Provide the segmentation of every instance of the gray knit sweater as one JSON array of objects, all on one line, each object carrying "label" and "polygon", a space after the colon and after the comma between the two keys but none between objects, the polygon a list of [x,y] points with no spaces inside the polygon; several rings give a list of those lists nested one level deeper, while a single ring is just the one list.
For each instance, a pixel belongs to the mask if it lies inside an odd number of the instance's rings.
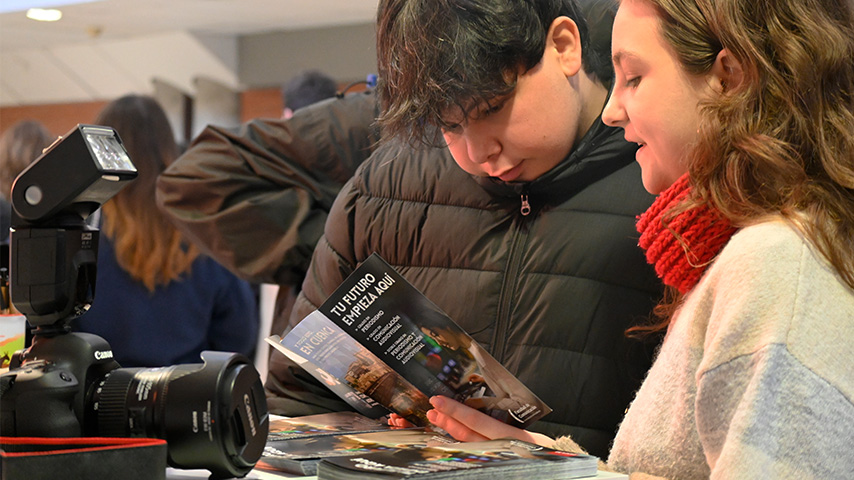
[{"label": "gray knit sweater", "polygon": [[826,479],[854,478],[854,292],[842,282],[828,263],[809,246],[793,228],[779,219],[741,229],[730,241],[687,298],[672,322],[657,358],[619,430],[609,458],[609,467],[622,472],[641,472],[673,479],[817,478]]}]

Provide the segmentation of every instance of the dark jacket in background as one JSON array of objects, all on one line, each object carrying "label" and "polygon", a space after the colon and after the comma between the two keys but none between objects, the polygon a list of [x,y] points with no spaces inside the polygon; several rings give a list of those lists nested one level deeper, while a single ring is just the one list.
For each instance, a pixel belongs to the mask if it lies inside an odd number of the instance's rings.
[{"label": "dark jacket in background", "polygon": [[[4,198],[0,197],[0,244],[8,244],[11,224],[11,203]],[[7,266],[8,259],[4,259],[3,264]]]},{"label": "dark jacket in background", "polygon": [[[393,143],[379,148],[341,191],[330,214],[290,321],[294,324],[317,307],[362,260],[377,251],[555,410],[531,428],[552,435],[568,434],[594,454],[605,457],[620,420],[651,363],[651,346],[625,338],[626,328],[647,318],[661,295],[661,285],[637,245],[635,217],[649,206],[653,198],[643,190],[639,168],[634,160],[635,145],[624,142],[621,131],[597,122],[565,161],[530,184],[510,184],[471,176],[459,168],[445,148],[416,152]],[[272,411],[292,415],[347,408],[326,390],[282,356],[274,356],[267,387],[282,398],[269,400]],[[521,213],[522,195],[527,195],[532,211],[527,217]]]},{"label": "dark jacket in background", "polygon": [[292,119],[255,119],[236,130],[208,126],[193,142],[189,149],[159,177],[157,198],[160,208],[186,236],[206,253],[233,272],[252,282],[278,284],[280,288],[273,320],[272,332],[279,333],[286,327],[291,305],[306,272],[315,246],[322,233],[328,212],[340,188],[353,174],[360,163],[370,155],[379,137],[374,121],[378,113],[375,96],[358,92],[339,99],[332,99],[298,110]]}]

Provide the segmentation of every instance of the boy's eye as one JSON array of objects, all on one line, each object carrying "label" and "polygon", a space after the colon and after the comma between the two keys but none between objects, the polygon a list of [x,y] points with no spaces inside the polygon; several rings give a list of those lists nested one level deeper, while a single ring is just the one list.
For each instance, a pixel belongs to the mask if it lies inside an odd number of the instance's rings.
[{"label": "boy's eye", "polygon": [[498,101],[500,102],[486,104],[484,108],[480,110],[480,116],[483,117],[489,116],[498,112],[502,109],[505,103],[504,101]]},{"label": "boy's eye", "polygon": [[443,125],[440,127],[442,132],[445,133],[455,134],[461,132],[462,128],[461,124],[457,123],[453,123],[451,124],[447,124]]},{"label": "boy's eye", "polygon": [[486,116],[493,114],[499,111],[500,111],[501,107],[500,105],[495,105],[489,107],[483,111],[483,115]]},{"label": "boy's eye", "polygon": [[628,79],[627,79],[626,83],[626,87],[633,88],[637,87],[639,85],[641,78],[640,76],[636,76]]}]

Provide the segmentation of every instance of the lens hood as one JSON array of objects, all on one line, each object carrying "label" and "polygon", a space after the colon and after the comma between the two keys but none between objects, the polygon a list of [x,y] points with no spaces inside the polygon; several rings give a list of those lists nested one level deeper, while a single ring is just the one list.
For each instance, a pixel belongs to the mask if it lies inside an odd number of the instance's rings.
[{"label": "lens hood", "polygon": [[265,395],[259,374],[252,363],[244,355],[225,352],[206,351],[201,354],[204,364],[190,364],[148,369],[120,368],[111,372],[103,382],[96,399],[99,433],[111,436],[141,436],[163,438],[168,442],[168,463],[173,467],[186,469],[203,468],[211,471],[211,478],[228,478],[245,476],[254,466],[263,451],[269,426]]}]

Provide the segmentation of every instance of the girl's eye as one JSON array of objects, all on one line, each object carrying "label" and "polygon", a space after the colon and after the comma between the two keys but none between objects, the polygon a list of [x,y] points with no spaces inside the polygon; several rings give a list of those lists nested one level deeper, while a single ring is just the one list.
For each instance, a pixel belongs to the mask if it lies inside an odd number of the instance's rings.
[{"label": "girl's eye", "polygon": [[636,76],[631,78],[627,79],[626,83],[626,87],[633,88],[637,87],[639,85],[641,78],[640,76]]}]

